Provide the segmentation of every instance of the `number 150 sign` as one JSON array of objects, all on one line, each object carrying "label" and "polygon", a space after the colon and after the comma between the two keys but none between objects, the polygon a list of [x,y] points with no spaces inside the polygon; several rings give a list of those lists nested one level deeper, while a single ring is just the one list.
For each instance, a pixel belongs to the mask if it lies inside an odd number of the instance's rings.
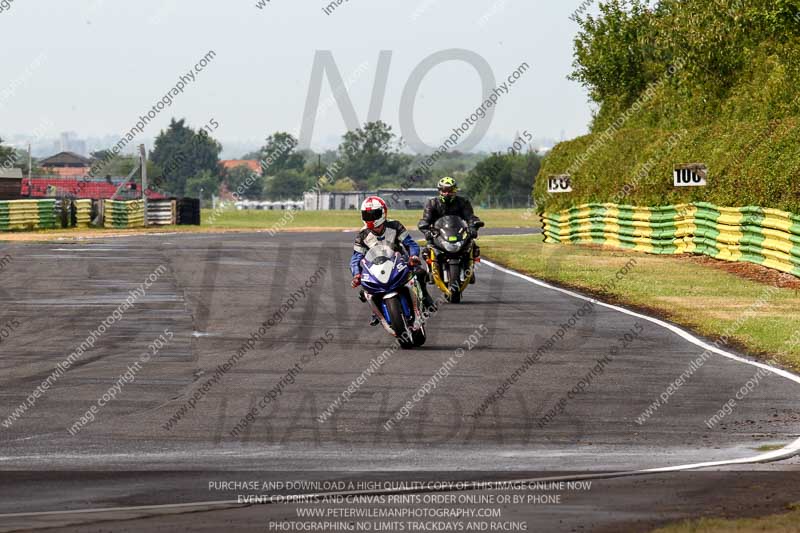
[{"label": "number 150 sign", "polygon": [[552,176],[548,178],[548,193],[563,193],[572,192],[571,177],[568,175],[562,175],[558,176]]}]

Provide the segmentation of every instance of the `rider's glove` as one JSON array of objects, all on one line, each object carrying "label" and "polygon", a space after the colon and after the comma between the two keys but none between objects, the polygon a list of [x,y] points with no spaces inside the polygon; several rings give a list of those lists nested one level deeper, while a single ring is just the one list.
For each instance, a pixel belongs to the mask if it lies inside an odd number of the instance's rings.
[{"label": "rider's glove", "polygon": [[362,276],[360,272],[353,277],[351,284],[351,288],[355,288],[361,285],[361,278]]},{"label": "rider's glove", "polygon": [[421,263],[420,258],[417,256],[411,256],[408,263],[410,267],[412,267],[419,266]]},{"label": "rider's glove", "polygon": [[478,237],[478,230],[476,227],[472,226],[469,229],[469,233],[470,235],[473,239]]}]

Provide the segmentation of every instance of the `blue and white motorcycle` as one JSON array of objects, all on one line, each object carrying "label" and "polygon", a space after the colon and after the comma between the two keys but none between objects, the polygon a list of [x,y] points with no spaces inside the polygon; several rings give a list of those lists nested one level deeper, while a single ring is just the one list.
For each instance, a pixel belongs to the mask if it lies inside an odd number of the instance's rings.
[{"label": "blue and white motorcycle", "polygon": [[423,299],[422,292],[406,257],[385,244],[380,244],[370,249],[361,261],[362,271],[361,283],[366,299],[388,333],[397,338],[402,348],[407,349],[424,345],[426,338],[422,305]]}]

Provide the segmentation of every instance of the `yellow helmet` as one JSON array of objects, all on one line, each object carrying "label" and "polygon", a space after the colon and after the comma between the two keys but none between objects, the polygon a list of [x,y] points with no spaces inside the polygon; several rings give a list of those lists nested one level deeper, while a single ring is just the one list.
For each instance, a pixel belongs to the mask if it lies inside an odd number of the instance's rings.
[{"label": "yellow helmet", "polygon": [[440,196],[441,201],[446,202],[450,202],[456,195],[458,190],[457,183],[453,178],[448,176],[440,179],[437,186]]}]

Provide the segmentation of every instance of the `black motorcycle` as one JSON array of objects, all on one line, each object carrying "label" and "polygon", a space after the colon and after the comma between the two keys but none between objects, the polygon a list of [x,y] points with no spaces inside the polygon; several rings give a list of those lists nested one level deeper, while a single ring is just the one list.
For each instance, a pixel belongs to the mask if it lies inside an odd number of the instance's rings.
[{"label": "black motorcycle", "polygon": [[[466,288],[474,278],[473,268],[475,263],[473,251],[474,240],[466,221],[457,216],[445,216],[435,222],[431,231],[432,242],[428,243],[428,248],[425,259],[429,266],[434,283],[445,295],[448,302],[459,303]],[[477,222],[476,228],[482,227],[485,223]]]}]

